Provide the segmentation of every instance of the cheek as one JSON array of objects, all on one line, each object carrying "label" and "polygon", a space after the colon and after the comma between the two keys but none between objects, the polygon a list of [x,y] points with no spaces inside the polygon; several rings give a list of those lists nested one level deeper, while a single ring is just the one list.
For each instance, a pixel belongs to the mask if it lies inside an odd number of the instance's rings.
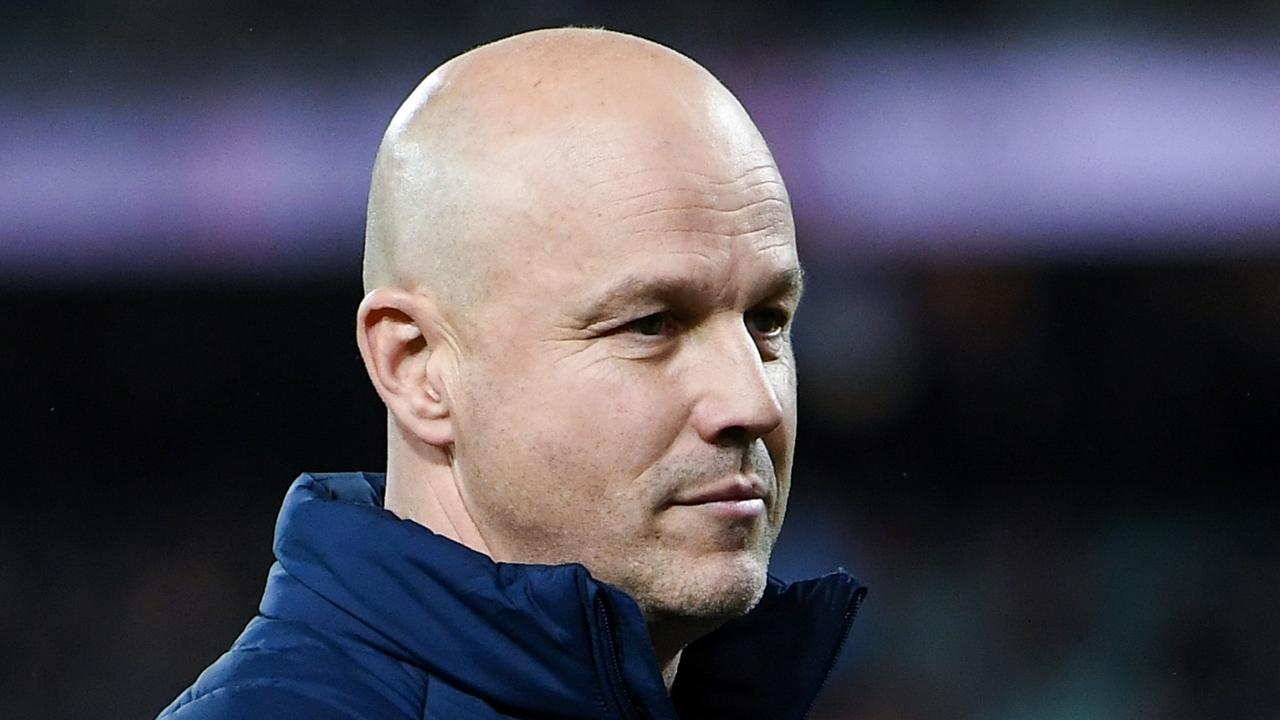
[{"label": "cheek", "polygon": [[501,443],[502,474],[512,477],[533,472],[564,480],[578,477],[572,488],[561,486],[560,493],[597,495],[634,491],[630,483],[667,453],[686,421],[671,382],[658,366],[638,363],[574,362],[572,357],[525,363],[518,366],[500,354],[469,380],[481,389],[468,392],[468,412],[482,422],[475,429],[489,437],[479,445],[492,449]]},{"label": "cheek", "polygon": [[646,524],[652,489],[643,481],[644,475],[667,455],[682,423],[658,383],[613,372],[598,373],[592,368],[538,368],[537,400],[529,403],[536,389],[528,382],[504,407],[508,427],[526,427],[512,441],[501,473],[520,485],[509,490],[509,499],[520,506],[509,511],[524,517],[537,528],[558,528],[557,537],[594,537],[597,544],[613,545],[601,538],[630,537],[638,526]]},{"label": "cheek", "polygon": [[797,408],[797,386],[794,368],[789,365],[768,371],[768,376],[781,406],[786,420],[784,424],[794,428]]},{"label": "cheek", "polygon": [[777,430],[764,438],[779,482],[779,494],[784,499],[789,490],[791,469],[797,426],[797,387],[793,359],[789,356],[783,361],[766,365],[766,374],[782,410],[783,421]]},{"label": "cheek", "polygon": [[549,440],[559,439],[578,451],[592,455],[628,478],[634,478],[665,452],[682,428],[682,417],[670,385],[665,383],[656,368],[641,367],[604,369],[598,366],[570,369],[562,373],[548,395],[546,410],[547,435]]},{"label": "cheek", "polygon": [[797,409],[797,379],[793,357],[789,354],[782,360],[765,365],[765,375],[782,410],[784,420],[779,430],[788,436],[793,436],[796,425]]}]

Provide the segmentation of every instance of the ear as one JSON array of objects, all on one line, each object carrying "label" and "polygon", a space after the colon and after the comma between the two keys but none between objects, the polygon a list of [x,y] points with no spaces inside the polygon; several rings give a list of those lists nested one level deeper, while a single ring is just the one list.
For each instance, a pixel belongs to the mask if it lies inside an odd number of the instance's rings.
[{"label": "ear", "polygon": [[367,371],[377,392],[398,423],[411,435],[442,450],[453,444],[454,438],[450,399],[445,387],[443,370],[448,363],[452,349],[444,344],[439,314],[430,298],[395,288],[379,288],[369,293],[360,304],[357,315],[357,343]]}]

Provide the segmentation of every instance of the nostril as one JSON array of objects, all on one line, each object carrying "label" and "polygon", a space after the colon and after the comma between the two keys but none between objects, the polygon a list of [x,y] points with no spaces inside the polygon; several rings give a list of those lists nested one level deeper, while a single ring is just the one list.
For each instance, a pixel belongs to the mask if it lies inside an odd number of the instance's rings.
[{"label": "nostril", "polygon": [[725,427],[720,433],[718,439],[719,443],[726,446],[741,447],[745,446],[753,440],[745,427],[738,425]]}]

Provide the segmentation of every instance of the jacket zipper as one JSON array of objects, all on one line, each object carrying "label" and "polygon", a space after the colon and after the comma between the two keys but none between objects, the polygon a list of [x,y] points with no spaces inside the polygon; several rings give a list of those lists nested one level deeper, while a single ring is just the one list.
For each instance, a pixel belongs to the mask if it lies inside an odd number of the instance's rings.
[{"label": "jacket zipper", "polygon": [[852,604],[846,611],[842,619],[841,632],[841,639],[821,681],[816,691],[802,714],[798,716],[799,720],[803,720],[809,716],[832,674],[836,664],[848,640],[852,624],[864,597],[866,593],[859,593]]},{"label": "jacket zipper", "polygon": [[631,719],[637,717],[634,703],[628,695],[620,667],[616,645],[609,614],[602,598],[598,596],[595,601],[596,614],[601,627],[606,648],[606,659],[610,673],[610,687],[614,702],[621,712],[624,718]]}]

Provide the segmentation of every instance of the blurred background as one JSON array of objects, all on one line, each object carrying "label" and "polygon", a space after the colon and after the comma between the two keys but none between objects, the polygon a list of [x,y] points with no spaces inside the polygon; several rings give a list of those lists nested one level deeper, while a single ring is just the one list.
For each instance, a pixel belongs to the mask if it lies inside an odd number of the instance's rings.
[{"label": "blurred background", "polygon": [[286,487],[299,472],[383,468],[383,410],[365,378],[353,341],[367,180],[380,133],[401,100],[438,62],[501,35],[554,24],[599,25],[652,37],[701,61],[739,95],[770,141],[790,187],[811,288],[796,329],[801,368],[801,429],[792,506],[774,570],[790,579],[845,566],[872,586],[844,660],[815,716],[821,720],[1160,718],[1274,718],[1280,710],[1280,537],[1275,500],[1280,450],[1280,3],[1269,0],[883,2],[835,3],[347,2],[103,2],[9,2],[0,7],[0,450],[6,475],[0,512],[0,714],[7,718],[151,718],[227,647],[254,612],[269,564],[274,518]]}]

